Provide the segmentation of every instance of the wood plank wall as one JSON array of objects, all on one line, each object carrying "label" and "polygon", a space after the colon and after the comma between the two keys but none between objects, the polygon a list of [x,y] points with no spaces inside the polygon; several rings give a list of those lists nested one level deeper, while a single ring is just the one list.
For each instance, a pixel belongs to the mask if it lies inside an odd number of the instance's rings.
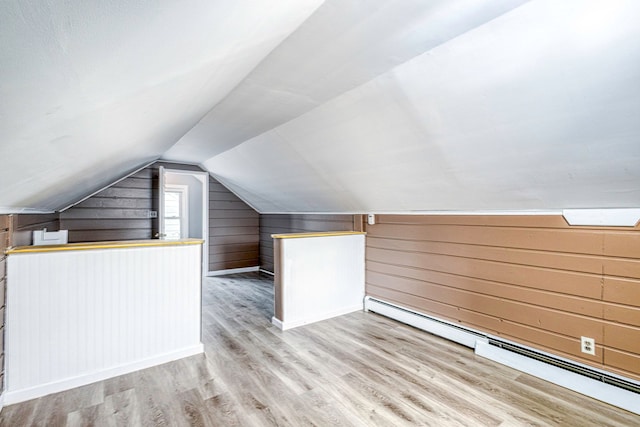
[{"label": "wood plank wall", "polygon": [[6,285],[6,259],[5,250],[11,246],[11,232],[12,228],[11,223],[12,217],[9,215],[0,215],[0,395],[4,387],[4,335],[5,317]]},{"label": "wood plank wall", "polygon": [[12,231],[11,242],[12,246],[20,246],[31,245],[33,242],[33,231],[38,230],[47,229],[47,231],[58,231],[60,228],[60,219],[58,213],[53,213],[51,214],[26,214],[12,215]]},{"label": "wood plank wall", "polygon": [[210,205],[209,218],[209,265],[210,271],[238,268],[255,267],[259,266],[259,214],[253,209],[232,193],[216,180],[210,177],[209,184]]},{"label": "wood plank wall", "polygon": [[[367,226],[367,294],[406,307],[609,371],[640,381],[640,228],[569,227],[561,216],[457,216],[379,215],[375,225]],[[596,342],[596,356],[591,356],[580,352],[580,336],[593,337]]]},{"label": "wood plank wall", "polygon": [[157,210],[158,197],[156,193],[158,189],[157,170],[150,167],[144,169],[104,190],[60,214],[61,222],[61,228],[69,230],[69,243],[82,242],[124,240],[151,239],[158,230],[157,222],[148,217],[148,211]]},{"label": "wood plank wall", "polygon": [[362,231],[362,215],[340,215],[318,214],[264,214],[260,216],[260,268],[270,272],[274,272],[274,252],[272,234],[333,231]]},{"label": "wood plank wall", "polygon": [[[69,242],[151,239],[157,237],[158,227],[158,220],[148,218],[148,211],[158,211],[158,170],[160,166],[170,169],[202,171],[198,166],[159,162],[152,165],[119,182],[60,214],[62,229],[69,229]],[[258,230],[258,213],[210,176],[209,184],[209,271],[258,266],[259,235]]]}]

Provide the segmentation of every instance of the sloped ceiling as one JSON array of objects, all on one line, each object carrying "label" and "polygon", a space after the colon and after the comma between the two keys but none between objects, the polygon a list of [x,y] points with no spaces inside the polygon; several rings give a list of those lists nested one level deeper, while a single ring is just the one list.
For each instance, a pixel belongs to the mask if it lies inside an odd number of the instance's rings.
[{"label": "sloped ceiling", "polygon": [[640,1],[615,1],[338,0],[141,2],[105,1],[29,2],[6,0],[0,3],[0,205],[5,210],[61,208],[147,161],[159,158],[200,164],[261,212],[368,212],[460,210],[543,210],[640,206],[640,25]]},{"label": "sloped ceiling", "polygon": [[187,132],[317,8],[321,0],[295,0],[173,1],[85,0],[43,1],[2,0],[0,6],[0,204],[5,210],[36,209],[59,209],[112,181],[133,168],[159,157]]}]

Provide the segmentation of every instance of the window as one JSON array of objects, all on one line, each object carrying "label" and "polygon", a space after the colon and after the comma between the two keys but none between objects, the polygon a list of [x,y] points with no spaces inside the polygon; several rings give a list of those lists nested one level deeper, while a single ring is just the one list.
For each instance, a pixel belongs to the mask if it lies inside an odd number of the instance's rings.
[{"label": "window", "polygon": [[177,240],[188,237],[188,210],[187,197],[188,191],[186,186],[167,186],[164,195],[164,239],[169,240]]}]

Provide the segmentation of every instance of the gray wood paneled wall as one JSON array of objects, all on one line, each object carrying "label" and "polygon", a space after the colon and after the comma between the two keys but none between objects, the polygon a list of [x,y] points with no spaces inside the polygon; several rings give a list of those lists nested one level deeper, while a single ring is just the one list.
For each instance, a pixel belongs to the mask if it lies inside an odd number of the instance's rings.
[{"label": "gray wood paneled wall", "polygon": [[255,267],[259,266],[259,214],[216,180],[210,177],[209,186],[209,200],[210,205],[209,218],[209,259],[210,271],[238,268]]},{"label": "gray wood paneled wall", "polygon": [[260,268],[270,272],[274,272],[274,252],[272,234],[312,232],[335,231],[358,231],[362,230],[362,215],[341,215],[319,214],[264,214],[260,216]]},{"label": "gray wood paneled wall", "polygon": [[54,213],[50,214],[28,214],[12,215],[12,227],[11,246],[18,246],[31,245],[33,241],[32,231],[46,229],[48,231],[58,231],[60,228],[60,219],[58,213]]},{"label": "gray wood paneled wall", "polygon": [[[156,237],[158,230],[158,219],[149,219],[148,211],[158,211],[158,170],[160,166],[170,169],[189,170],[203,172],[198,166],[171,163],[157,162],[118,182],[97,194],[60,214],[61,228],[69,230],[69,242],[150,239]],[[209,177],[209,271],[258,266],[259,233],[258,228],[258,214],[213,178]]]},{"label": "gray wood paneled wall", "polygon": [[[366,291],[368,295],[555,354],[640,381],[640,227],[571,227],[559,216],[453,216],[379,215],[375,225],[366,226],[367,236]],[[580,336],[593,337],[596,343],[595,357],[580,351]]]},{"label": "gray wood paneled wall", "polygon": [[157,225],[148,215],[149,211],[157,210],[157,190],[158,186],[157,177],[157,169],[146,168],[115,184],[60,214],[61,228],[69,230],[69,243],[80,242],[147,239],[151,239],[157,230]]}]

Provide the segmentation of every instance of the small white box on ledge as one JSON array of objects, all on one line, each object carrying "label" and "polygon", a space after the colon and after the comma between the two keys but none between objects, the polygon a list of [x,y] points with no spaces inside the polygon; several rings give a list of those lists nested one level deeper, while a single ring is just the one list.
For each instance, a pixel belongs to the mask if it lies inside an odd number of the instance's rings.
[{"label": "small white box on ledge", "polygon": [[47,232],[46,228],[42,230],[37,230],[33,231],[33,245],[39,246],[40,245],[49,245],[68,244],[68,230],[62,230],[54,232]]}]

